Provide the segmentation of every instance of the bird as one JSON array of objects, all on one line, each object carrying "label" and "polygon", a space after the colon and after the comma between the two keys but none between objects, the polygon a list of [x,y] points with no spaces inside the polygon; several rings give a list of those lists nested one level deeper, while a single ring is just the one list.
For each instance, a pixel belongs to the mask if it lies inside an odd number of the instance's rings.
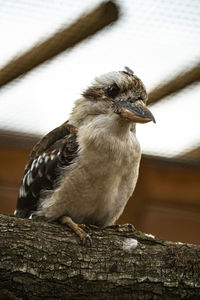
[{"label": "bird", "polygon": [[94,80],[82,93],[80,98],[76,100],[69,119],[61,125],[50,132],[37,143],[30,154],[26,165],[23,178],[20,186],[17,204],[14,214],[17,217],[33,219],[42,217],[49,222],[58,220],[61,224],[66,224],[84,241],[91,238],[85,230],[85,226],[92,225],[103,227],[113,225],[121,215],[130,197],[134,191],[138,177],[141,154],[141,148],[136,136],[136,123],[146,123],[151,121],[155,122],[155,118],[146,105],[147,99],[147,92],[143,83],[130,68],[126,67],[124,71],[114,71],[98,76]]}]

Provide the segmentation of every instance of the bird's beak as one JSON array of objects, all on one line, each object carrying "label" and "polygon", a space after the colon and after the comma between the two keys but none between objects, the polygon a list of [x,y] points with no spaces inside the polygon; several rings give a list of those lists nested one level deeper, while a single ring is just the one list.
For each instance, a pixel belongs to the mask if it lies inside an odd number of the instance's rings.
[{"label": "bird's beak", "polygon": [[152,121],[155,123],[156,123],[155,119],[153,115],[150,110],[146,107],[145,103],[141,100],[138,100],[133,103],[131,103],[127,101],[117,101],[117,110],[119,111],[116,111],[120,116],[131,121],[138,123],[146,123]]}]

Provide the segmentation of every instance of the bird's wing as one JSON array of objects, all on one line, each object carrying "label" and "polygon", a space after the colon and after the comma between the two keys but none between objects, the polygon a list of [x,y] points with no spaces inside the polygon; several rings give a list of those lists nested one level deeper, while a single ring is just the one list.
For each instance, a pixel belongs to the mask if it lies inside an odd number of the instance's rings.
[{"label": "bird's wing", "polygon": [[37,210],[38,202],[42,191],[49,190],[53,190],[55,187],[61,172],[62,167],[65,167],[71,164],[74,159],[76,158],[78,149],[77,136],[77,128],[67,122],[63,124],[50,132],[35,145],[29,157],[27,164],[26,164],[24,176],[21,183],[16,210],[15,211],[15,216],[20,217],[29,217],[33,212]]}]

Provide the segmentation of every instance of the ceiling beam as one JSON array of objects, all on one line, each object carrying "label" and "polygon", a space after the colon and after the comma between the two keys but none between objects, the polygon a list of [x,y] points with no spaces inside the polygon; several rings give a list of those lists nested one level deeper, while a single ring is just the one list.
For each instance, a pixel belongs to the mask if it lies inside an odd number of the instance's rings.
[{"label": "ceiling beam", "polygon": [[94,34],[108,25],[114,22],[118,19],[119,13],[119,9],[117,5],[112,1],[108,1],[101,4],[97,7],[88,13],[83,15],[72,24],[60,30],[50,37],[44,41],[37,44],[32,48],[26,52],[17,57],[13,59],[5,66],[0,70],[0,88],[20,76],[25,74],[46,61],[56,56],[66,50],[74,46],[90,36]]},{"label": "ceiling beam", "polygon": [[200,63],[198,62],[197,64],[187,71],[185,70],[179,73],[179,74],[172,78],[167,81],[165,81],[159,85],[148,94],[148,104],[153,104],[166,97],[183,89],[189,85],[194,83],[198,81],[200,81]]}]

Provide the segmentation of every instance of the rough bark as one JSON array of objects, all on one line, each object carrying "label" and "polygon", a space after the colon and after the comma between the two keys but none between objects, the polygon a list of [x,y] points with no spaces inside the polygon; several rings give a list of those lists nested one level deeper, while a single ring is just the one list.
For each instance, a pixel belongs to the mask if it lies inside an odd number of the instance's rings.
[{"label": "rough bark", "polygon": [[103,229],[95,227],[88,227],[87,232],[92,236],[92,245],[83,245],[75,234],[65,226],[54,223],[21,219],[0,215],[0,299],[200,299],[200,246],[163,241],[135,230],[132,225],[116,226],[108,227]]}]

